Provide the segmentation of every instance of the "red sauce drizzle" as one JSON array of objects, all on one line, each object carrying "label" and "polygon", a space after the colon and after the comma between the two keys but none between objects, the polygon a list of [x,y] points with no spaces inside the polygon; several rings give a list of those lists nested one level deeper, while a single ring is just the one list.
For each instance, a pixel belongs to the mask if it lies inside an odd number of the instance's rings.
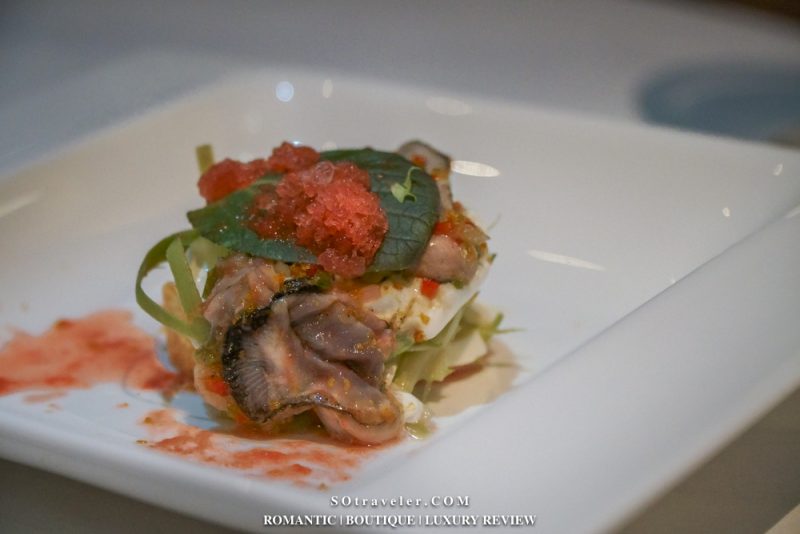
[{"label": "red sauce drizzle", "polygon": [[176,385],[177,376],[163,367],[156,356],[154,339],[132,324],[130,312],[112,310],[95,313],[79,319],[61,319],[43,334],[37,337],[18,330],[0,352],[0,396],[22,391],[47,390],[47,393],[26,396],[28,402],[44,402],[60,396],[65,390],[90,388],[97,383],[125,381],[129,387],[145,390],[164,390]]},{"label": "red sauce drizzle", "polygon": [[152,440],[139,442],[150,448],[205,464],[234,469],[253,475],[289,481],[296,485],[323,488],[330,484],[349,480],[353,471],[368,457],[381,449],[381,447],[350,446],[339,444],[290,438],[274,438],[257,442],[217,431],[202,429],[179,421],[173,409],[160,409],[148,413],[141,422],[148,430]]}]

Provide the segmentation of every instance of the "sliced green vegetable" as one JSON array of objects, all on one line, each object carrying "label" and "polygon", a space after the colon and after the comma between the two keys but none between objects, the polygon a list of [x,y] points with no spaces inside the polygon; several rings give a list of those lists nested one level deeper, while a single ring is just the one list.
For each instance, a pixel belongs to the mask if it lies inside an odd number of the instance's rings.
[{"label": "sliced green vegetable", "polygon": [[434,382],[442,381],[451,374],[454,368],[473,362],[488,352],[488,343],[494,335],[515,331],[517,329],[499,329],[503,317],[502,313],[492,313],[491,309],[476,303],[474,298],[464,305],[439,334],[432,339],[414,344],[404,337],[398,337],[397,346],[391,360],[397,362],[397,369],[392,382],[403,391],[412,392],[419,383],[426,383],[422,395],[424,401]]},{"label": "sliced green vegetable", "polygon": [[219,260],[229,255],[231,251],[199,235],[191,244],[187,250],[187,255],[196,278],[198,274],[195,270],[200,270],[213,268],[217,264]]},{"label": "sliced green vegetable", "polygon": [[199,311],[202,300],[198,290],[180,238],[177,236],[167,248],[165,256],[173,276],[180,301],[185,314],[190,321],[199,315]]},{"label": "sliced green vegetable", "polygon": [[230,250],[216,244],[201,236],[198,236],[187,249],[186,253],[197,285],[203,287],[202,298],[205,299],[210,293],[217,279],[217,272],[215,267],[220,260],[230,254]]},{"label": "sliced green vegetable", "polygon": [[459,329],[466,304],[456,314],[438,335],[431,339],[414,345],[407,349],[399,359],[397,371],[392,382],[403,391],[411,392],[418,383],[424,381],[429,383],[444,379],[436,371],[441,366],[437,361],[438,355],[442,352],[442,348],[449,344],[455,336]]},{"label": "sliced green vegetable", "polygon": [[214,163],[213,147],[209,144],[205,144],[196,147],[196,158],[199,170],[201,174],[205,173]]},{"label": "sliced green vegetable", "polygon": [[[182,278],[186,273],[182,269],[181,263],[176,254],[185,247],[189,246],[198,235],[194,229],[170,235],[160,241],[147,252],[138,270],[135,287],[136,299],[140,307],[158,322],[194,340],[198,343],[203,343],[208,338],[209,326],[206,320],[198,314],[186,321],[181,319],[170,313],[150,297],[146,293],[142,287],[142,282],[148,273],[167,260],[168,250],[173,247],[170,254],[173,258],[176,267],[173,271],[173,275],[178,272]],[[181,302],[184,309],[192,307],[196,302],[191,295],[184,295],[179,291]],[[191,281],[191,273],[189,269],[189,276]]]},{"label": "sliced green vegetable", "polygon": [[420,439],[424,439],[430,436],[432,431],[430,422],[428,421],[429,417],[424,420],[414,423],[406,423],[405,427],[408,432],[415,438]]},{"label": "sliced green vegetable", "polygon": [[518,328],[500,328],[500,325],[505,316],[501,313],[497,313],[494,319],[491,323],[482,325],[476,325],[481,336],[487,342],[496,335],[500,335],[510,333],[522,331],[524,329]]},{"label": "sliced green vegetable", "polygon": [[408,170],[405,181],[402,184],[398,182],[393,183],[390,188],[392,195],[402,204],[405,200],[405,199],[410,197],[412,201],[416,201],[416,196],[411,191],[412,187],[411,176],[414,170],[421,170],[417,167],[412,167]]},{"label": "sliced green vegetable", "polygon": [[401,334],[397,336],[394,351],[389,361],[403,354],[415,345],[413,338],[407,334]]}]

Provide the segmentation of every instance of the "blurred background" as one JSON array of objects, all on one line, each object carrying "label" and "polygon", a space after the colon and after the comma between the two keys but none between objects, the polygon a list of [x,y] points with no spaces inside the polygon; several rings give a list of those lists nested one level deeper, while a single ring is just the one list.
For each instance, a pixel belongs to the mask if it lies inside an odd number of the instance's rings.
[{"label": "blurred background", "polygon": [[725,1],[543,0],[534,2],[438,1],[433,6],[428,2],[309,1],[281,2],[174,0],[170,2],[77,0],[71,2],[6,0],[0,4],[0,144],[0,170],[21,164],[47,149],[176,96],[247,65],[306,65],[323,71],[348,73],[527,102],[568,111],[752,139],[794,142],[800,117],[800,18],[797,1]]},{"label": "blurred background", "polygon": [[[800,2],[787,0],[637,1],[633,0],[451,1],[326,1],[262,2],[237,0],[107,1],[3,0],[0,11],[0,173],[11,172],[47,152],[243,69],[274,66],[299,66],[339,75],[355,75],[532,104],[567,113],[795,147],[800,146]],[[795,393],[728,447],[632,520],[624,532],[765,532],[800,502],[800,393]],[[72,532],[161,530],[194,532],[219,531],[216,527],[27,467],[0,460],[0,532],[50,531],[54,526]]]}]

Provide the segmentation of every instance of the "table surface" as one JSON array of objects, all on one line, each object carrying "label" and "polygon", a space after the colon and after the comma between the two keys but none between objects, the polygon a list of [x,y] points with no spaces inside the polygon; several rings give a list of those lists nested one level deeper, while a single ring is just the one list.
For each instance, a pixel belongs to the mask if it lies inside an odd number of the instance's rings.
[{"label": "table surface", "polygon": [[[168,3],[88,0],[27,2],[6,0],[0,8],[0,152],[0,174],[15,170],[44,153],[214,80],[241,66],[303,66],[510,100],[577,113],[630,122],[649,122],[753,139],[775,137],[780,126],[768,109],[735,123],[728,121],[720,104],[682,105],[687,94],[694,97],[710,84],[722,83],[743,95],[764,95],[786,99],[782,116],[800,113],[796,97],[800,67],[800,33],[795,22],[720,4],[654,1],[430,2],[305,1],[269,2],[174,0]],[[219,532],[218,527],[25,466],[0,460],[0,479],[8,482],[0,492],[0,531],[31,532],[60,528],[70,532],[137,531],[150,527],[177,532]],[[723,486],[731,465],[758,466],[767,442],[746,436],[767,430],[772,450],[800,442],[797,419],[785,414],[800,413],[800,396],[796,394],[769,416],[793,423],[772,425],[769,417],[763,420],[714,460],[629,525],[627,532],[655,532],[683,514],[682,531],[688,531],[701,499],[733,518],[742,495],[724,505],[708,496]],[[796,446],[783,471],[795,475],[771,493],[767,487],[747,504],[752,523],[738,523],[738,532],[769,527],[800,500],[800,466]],[[723,462],[732,447],[735,461]]]}]

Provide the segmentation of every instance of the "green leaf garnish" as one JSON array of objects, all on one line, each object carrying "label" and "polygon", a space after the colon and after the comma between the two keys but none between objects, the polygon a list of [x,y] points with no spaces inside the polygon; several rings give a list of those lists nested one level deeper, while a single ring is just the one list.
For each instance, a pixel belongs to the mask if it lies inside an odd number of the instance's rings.
[{"label": "green leaf garnish", "polygon": [[416,201],[416,196],[411,191],[412,186],[411,175],[414,170],[421,170],[417,167],[412,167],[408,170],[405,181],[402,184],[398,182],[393,183],[390,188],[392,195],[402,204],[408,196],[412,201]]}]

